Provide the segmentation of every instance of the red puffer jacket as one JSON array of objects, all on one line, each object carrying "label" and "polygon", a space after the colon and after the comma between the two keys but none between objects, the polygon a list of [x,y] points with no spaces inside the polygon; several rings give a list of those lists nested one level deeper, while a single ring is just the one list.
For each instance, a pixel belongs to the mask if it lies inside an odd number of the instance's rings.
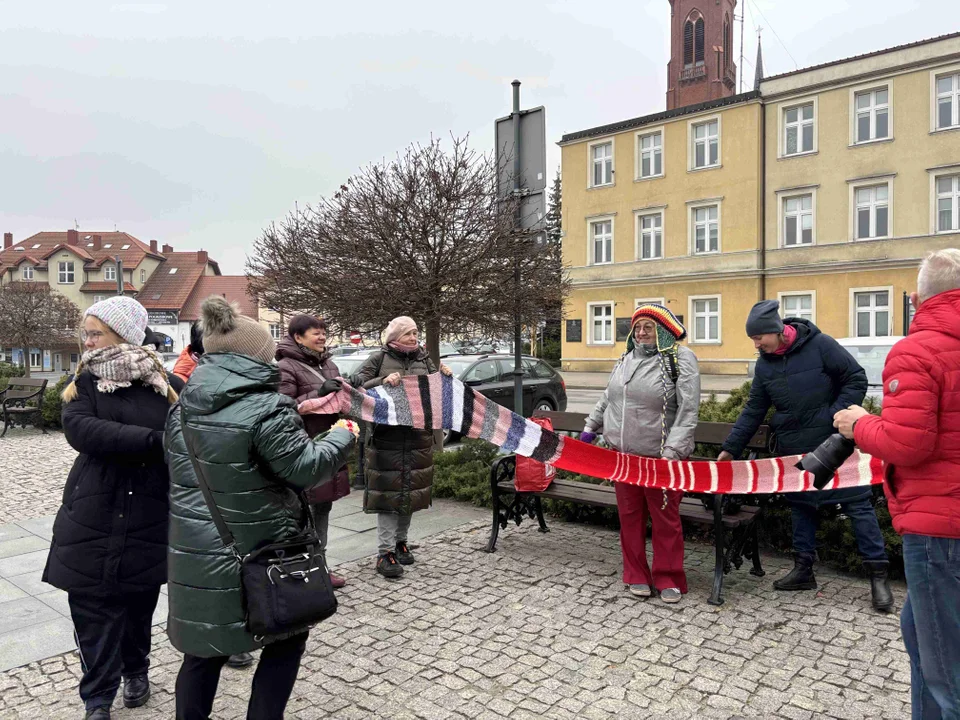
[{"label": "red puffer jacket", "polygon": [[960,538],[960,322],[960,289],[934,296],[920,305],[907,338],[893,345],[883,371],[884,395],[882,415],[862,417],[855,426],[855,441],[862,450],[889,463],[885,488],[894,527],[898,533]]}]

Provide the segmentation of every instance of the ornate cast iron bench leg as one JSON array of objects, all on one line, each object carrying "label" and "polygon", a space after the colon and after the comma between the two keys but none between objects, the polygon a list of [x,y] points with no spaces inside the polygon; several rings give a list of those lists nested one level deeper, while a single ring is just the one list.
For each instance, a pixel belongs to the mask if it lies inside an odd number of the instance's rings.
[{"label": "ornate cast iron bench leg", "polygon": [[493,513],[492,518],[492,525],[490,537],[486,548],[486,552],[491,553],[495,552],[500,526],[501,504],[500,493],[495,465],[491,470],[491,475],[490,479],[491,485]]},{"label": "ornate cast iron bench leg", "polygon": [[723,605],[722,591],[725,559],[724,554],[724,533],[722,511],[722,495],[714,494],[714,523],[715,561],[714,578],[712,591],[707,604],[718,606]]},{"label": "ornate cast iron bench leg", "polygon": [[539,525],[539,532],[544,533],[550,532],[546,524],[543,514],[541,500],[539,496],[535,496],[534,499],[536,515]]},{"label": "ornate cast iron bench leg", "polygon": [[755,517],[750,528],[750,546],[751,550],[753,567],[749,571],[751,575],[758,577],[762,577],[766,574],[762,567],[761,562],[758,539],[759,531],[758,525],[760,521],[760,517]]}]

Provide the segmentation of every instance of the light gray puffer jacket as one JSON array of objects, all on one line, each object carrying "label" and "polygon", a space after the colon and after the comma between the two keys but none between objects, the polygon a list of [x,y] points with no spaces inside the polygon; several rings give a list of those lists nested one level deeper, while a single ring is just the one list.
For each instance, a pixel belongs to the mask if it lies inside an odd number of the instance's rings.
[{"label": "light gray puffer jacket", "polygon": [[[639,346],[623,356],[613,370],[604,393],[585,423],[585,430],[602,434],[608,445],[620,451],[651,457],[660,457],[662,432],[661,419],[663,412],[663,381],[661,375],[661,360],[656,351]],[[679,372],[676,384],[666,375],[667,399],[666,421],[667,437],[662,456],[669,459],[685,459],[693,452],[700,400],[700,376],[697,358],[693,352],[683,345],[678,350]]]}]

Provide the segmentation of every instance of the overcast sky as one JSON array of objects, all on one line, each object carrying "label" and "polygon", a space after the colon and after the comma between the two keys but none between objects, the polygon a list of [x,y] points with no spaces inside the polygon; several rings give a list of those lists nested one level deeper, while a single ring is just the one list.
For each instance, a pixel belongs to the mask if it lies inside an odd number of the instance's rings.
[{"label": "overcast sky", "polygon": [[[0,228],[20,239],[40,230],[65,230],[77,222],[83,231],[119,229],[181,249],[208,249],[226,273],[242,273],[244,258],[263,226],[333,190],[358,168],[433,135],[469,134],[477,148],[492,149],[493,119],[510,111],[510,80],[522,79],[522,106],[546,105],[549,173],[560,164],[555,142],[565,133],[665,109],[669,0],[485,1],[221,1],[129,2],[0,0]],[[757,26],[763,26],[764,68],[771,74],[960,30],[955,0],[746,0],[745,44],[747,89],[752,86]]]}]

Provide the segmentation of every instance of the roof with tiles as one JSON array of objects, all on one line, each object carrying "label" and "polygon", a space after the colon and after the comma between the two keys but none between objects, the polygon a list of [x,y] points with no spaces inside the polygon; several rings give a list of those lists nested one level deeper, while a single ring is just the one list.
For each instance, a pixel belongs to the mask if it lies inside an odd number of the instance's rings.
[{"label": "roof with tiles", "polygon": [[[117,290],[117,283],[114,281],[97,281],[93,282],[86,282],[80,288],[80,292],[85,293],[103,293],[116,294]],[[124,293],[136,293],[136,288],[129,282],[124,281]]]},{"label": "roof with tiles", "polygon": [[256,299],[250,294],[249,279],[245,276],[205,276],[200,279],[180,313],[180,321],[193,321],[200,318],[200,308],[204,300],[215,295],[222,296],[230,302],[236,302],[242,315],[258,320],[258,305]]},{"label": "roof with tiles", "polygon": [[147,256],[160,260],[164,259],[163,254],[151,250],[151,247],[128,233],[122,232],[81,232],[74,230],[65,231],[43,231],[26,238],[0,251],[0,266],[8,267],[17,263],[18,259],[28,255],[41,260],[40,265],[47,258],[57,251],[66,248],[78,255],[87,264],[96,267],[107,261],[118,257],[126,268],[136,268]]},{"label": "roof with tiles", "polygon": [[220,272],[217,264],[208,258],[206,251],[195,251],[191,252],[165,252],[165,260],[152,274],[137,296],[138,301],[146,308],[152,310],[181,310],[205,273],[208,264],[212,265],[215,273],[219,276]]}]

